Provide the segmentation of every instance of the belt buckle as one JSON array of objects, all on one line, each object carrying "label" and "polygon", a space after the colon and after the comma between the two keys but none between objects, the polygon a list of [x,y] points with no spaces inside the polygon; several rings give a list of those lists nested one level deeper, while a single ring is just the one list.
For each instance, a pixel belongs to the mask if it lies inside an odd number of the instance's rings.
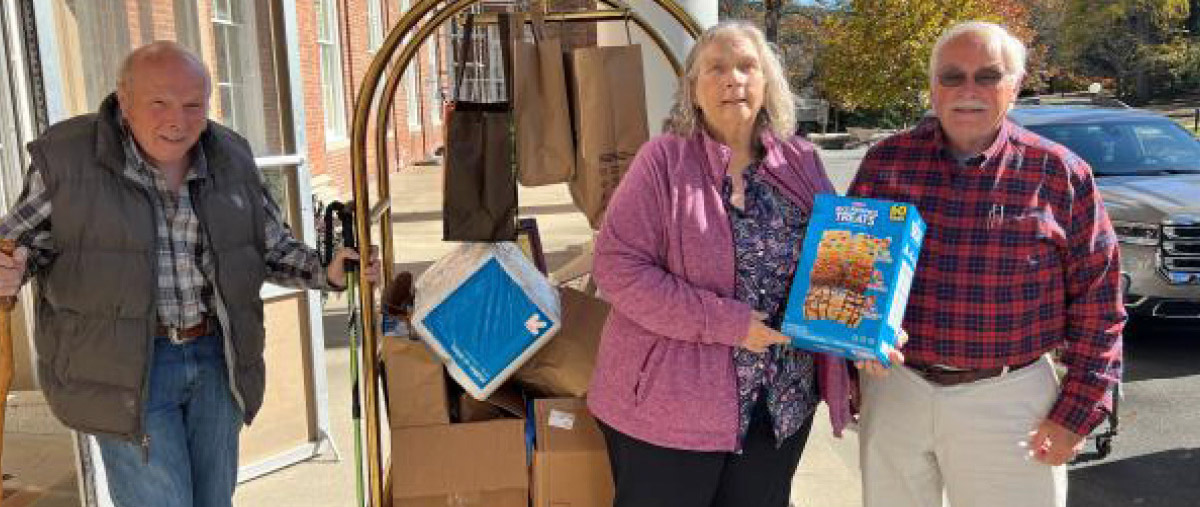
[{"label": "belt buckle", "polygon": [[185,345],[194,341],[194,337],[190,338],[183,335],[182,329],[175,327],[167,327],[167,337],[174,345]]}]

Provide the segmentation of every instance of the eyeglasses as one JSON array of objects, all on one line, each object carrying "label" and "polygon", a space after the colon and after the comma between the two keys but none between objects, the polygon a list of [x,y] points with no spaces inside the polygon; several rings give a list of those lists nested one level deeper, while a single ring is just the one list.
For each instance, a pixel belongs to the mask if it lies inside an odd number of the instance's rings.
[{"label": "eyeglasses", "polygon": [[[1005,77],[1004,73],[996,69],[983,69],[976,72],[973,76],[973,80],[976,85],[980,87],[990,88],[998,85]],[[963,86],[967,81],[969,75],[959,70],[947,70],[937,75],[937,81],[941,86],[953,88]]]}]

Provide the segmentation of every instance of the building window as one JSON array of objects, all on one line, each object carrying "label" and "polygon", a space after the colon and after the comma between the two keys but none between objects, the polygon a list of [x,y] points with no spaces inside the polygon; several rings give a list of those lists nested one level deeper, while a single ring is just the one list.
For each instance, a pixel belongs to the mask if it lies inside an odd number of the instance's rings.
[{"label": "building window", "polygon": [[408,67],[405,72],[406,103],[407,113],[407,123],[410,131],[418,131],[421,129],[420,106],[418,95],[418,83],[416,77],[416,69],[419,64],[419,58],[414,58]]},{"label": "building window", "polygon": [[322,98],[325,115],[325,126],[327,139],[341,140],[347,138],[345,114],[345,100],[342,75],[341,52],[338,34],[338,22],[336,8],[332,0],[315,0],[318,32],[317,39],[320,55]]},{"label": "building window", "polygon": [[[197,51],[201,54],[211,51],[209,58],[212,72],[215,99],[214,115],[222,123],[245,136],[259,153],[275,152],[279,143],[279,126],[275,124],[268,125],[269,119],[277,109],[273,108],[268,112],[267,96],[276,96],[274,84],[263,81],[264,68],[262,59],[258,18],[262,13],[256,7],[257,2],[244,0],[211,0],[212,47],[206,50],[203,46]],[[180,40],[199,39],[181,31]]]},{"label": "building window", "polygon": [[[456,83],[461,79],[461,89],[458,84],[453,84],[450,93],[455,99],[468,99],[481,102],[501,102],[507,100],[501,48],[500,34],[497,25],[476,26],[472,39],[471,56],[461,69],[457,68],[457,53],[451,61],[452,73],[449,82]],[[464,42],[465,36],[461,28],[451,35],[457,46]],[[455,75],[461,70],[462,76]]]},{"label": "building window", "polygon": [[487,46],[488,64],[486,76],[482,76],[487,93],[488,101],[493,102],[500,102],[508,100],[505,84],[505,77],[503,63],[500,32],[498,26],[488,25],[488,31]]},{"label": "building window", "polygon": [[442,120],[442,110],[440,102],[441,96],[440,91],[439,54],[438,50],[439,46],[436,34],[426,41],[429,49],[429,55],[428,70],[430,75],[428,80],[429,84],[429,92],[427,96],[427,106],[430,112],[431,122],[435,125],[440,125]]},{"label": "building window", "polygon": [[370,51],[374,52],[381,46],[384,38],[382,13],[381,11],[380,0],[367,0],[368,8],[368,46]]},{"label": "building window", "polygon": [[244,28],[244,22],[240,18],[239,0],[213,0],[212,21],[214,34],[216,58],[215,65],[215,82],[223,123],[235,131],[246,132],[245,112],[242,107],[244,92],[243,88],[245,81],[239,61],[243,54],[241,43],[241,32]]}]

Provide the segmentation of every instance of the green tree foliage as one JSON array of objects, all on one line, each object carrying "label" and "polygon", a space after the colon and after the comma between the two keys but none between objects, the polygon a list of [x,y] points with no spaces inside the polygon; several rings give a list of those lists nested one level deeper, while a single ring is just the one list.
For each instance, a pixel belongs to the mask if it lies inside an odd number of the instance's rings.
[{"label": "green tree foliage", "polygon": [[1138,102],[1147,100],[1153,91],[1153,80],[1180,74],[1187,70],[1178,66],[1188,64],[1190,47],[1182,42],[1188,34],[1187,23],[1195,20],[1189,16],[1193,2],[1189,0],[1067,0],[1067,18],[1070,22],[1064,24],[1060,41],[1063,57],[1074,70],[1091,76],[1112,78],[1115,82],[1118,95]]},{"label": "green tree foliage", "polygon": [[1023,2],[1004,0],[851,0],[846,10],[839,15],[826,18],[823,28],[825,46],[817,61],[819,86],[826,96],[841,108],[848,110],[871,109],[902,109],[913,115],[925,108],[925,95],[929,84],[928,61],[935,41],[946,28],[958,22],[969,20],[986,20],[1005,24],[1019,37],[1028,42],[1036,33],[1028,27],[1028,11]]},{"label": "green tree foliage", "polygon": [[[786,0],[780,12],[775,37],[773,41],[782,59],[793,91],[800,94],[813,87],[815,78],[814,65],[814,57],[822,46],[822,19],[840,6],[844,0],[812,0],[801,6]],[[738,19],[752,22],[767,32],[771,7],[760,1],[734,0],[719,0],[719,16],[721,20]]]}]

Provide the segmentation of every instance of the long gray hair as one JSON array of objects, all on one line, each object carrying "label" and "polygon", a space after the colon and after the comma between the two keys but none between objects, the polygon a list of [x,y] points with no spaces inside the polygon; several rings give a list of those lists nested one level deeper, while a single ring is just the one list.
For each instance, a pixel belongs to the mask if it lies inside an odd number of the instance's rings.
[{"label": "long gray hair", "polygon": [[710,44],[725,37],[740,37],[750,42],[757,51],[764,76],[765,88],[762,107],[757,120],[757,131],[768,128],[781,138],[789,138],[795,132],[795,102],[780,58],[774,48],[766,40],[761,30],[749,22],[738,20],[729,20],[717,24],[705,31],[687,55],[684,71],[675,94],[675,101],[668,117],[664,122],[663,131],[689,137],[703,127],[702,114],[696,102],[695,87],[699,71],[696,67],[700,53]]}]

